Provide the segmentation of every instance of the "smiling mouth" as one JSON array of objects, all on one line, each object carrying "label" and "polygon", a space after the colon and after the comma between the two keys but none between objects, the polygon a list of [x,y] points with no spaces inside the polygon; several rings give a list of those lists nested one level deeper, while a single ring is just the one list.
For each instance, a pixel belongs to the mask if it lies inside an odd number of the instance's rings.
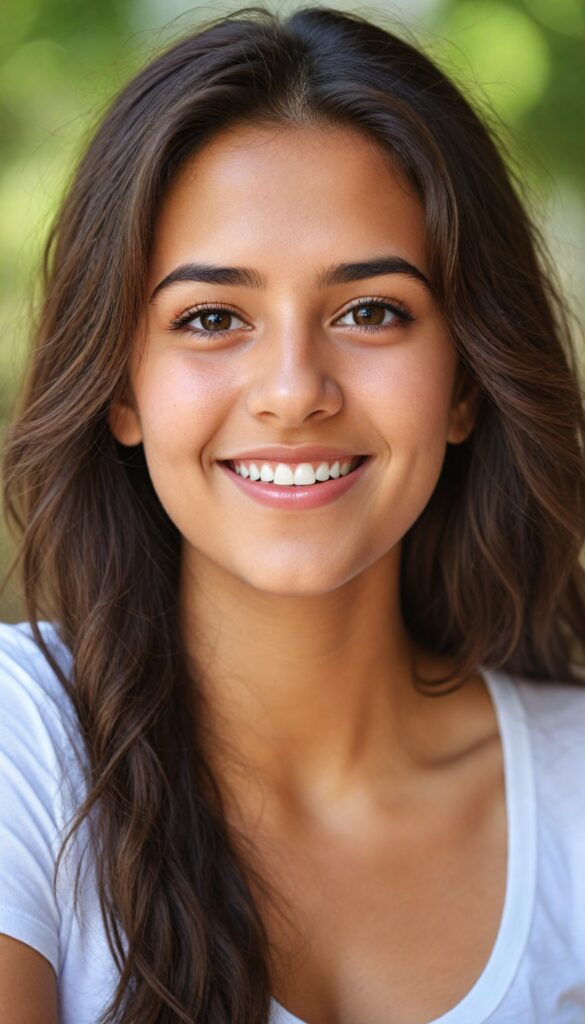
[{"label": "smiling mouth", "polygon": [[[221,464],[226,466],[230,471],[251,483],[255,483],[271,484],[275,487],[286,487],[287,489],[291,487],[308,486],[314,487],[326,483],[330,483],[339,477],[329,477],[323,481],[316,479],[313,484],[298,484],[294,483],[286,484],[275,484],[274,481],[263,480],[259,479],[255,481],[239,473],[236,468],[236,460],[221,460]],[[345,476],[349,476],[369,459],[369,455],[356,456],[352,461],[351,467]],[[261,466],[263,461],[256,459],[256,465]],[[282,463],[287,466],[292,464]],[[295,463],[292,465],[299,465]]]}]

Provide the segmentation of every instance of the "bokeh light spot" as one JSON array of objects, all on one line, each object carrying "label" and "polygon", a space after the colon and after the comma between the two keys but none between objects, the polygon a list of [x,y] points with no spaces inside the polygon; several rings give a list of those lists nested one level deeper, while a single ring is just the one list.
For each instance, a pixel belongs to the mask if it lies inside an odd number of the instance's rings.
[{"label": "bokeh light spot", "polygon": [[448,13],[443,28],[446,45],[441,48],[440,60],[443,65],[463,87],[488,96],[500,114],[507,119],[514,119],[536,104],[545,91],[550,76],[550,60],[546,38],[539,25],[517,8],[494,2],[475,3],[469,2],[460,4]]}]

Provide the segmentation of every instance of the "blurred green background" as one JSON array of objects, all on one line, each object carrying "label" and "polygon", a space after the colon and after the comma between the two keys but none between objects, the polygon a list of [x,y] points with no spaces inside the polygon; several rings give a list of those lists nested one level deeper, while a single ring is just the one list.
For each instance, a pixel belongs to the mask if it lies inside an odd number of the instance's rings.
[{"label": "blurred green background", "polygon": [[[0,365],[0,418],[2,431],[15,401],[27,349],[31,307],[37,295],[37,273],[43,240],[76,158],[111,96],[154,51],[201,21],[243,7],[237,2],[187,6],[176,0],[3,0],[0,12]],[[459,82],[500,136],[511,164],[520,175],[531,214],[543,230],[564,291],[578,323],[583,321],[585,222],[585,134],[583,130],[585,83],[585,0],[412,0],[405,4],[332,2],[331,7],[351,10],[404,33],[419,44]],[[0,597],[0,618],[14,622],[23,617],[16,583],[11,582]],[[4,576],[13,552],[4,527],[0,529],[0,573]],[[298,2],[273,4],[266,2],[258,5],[285,14],[302,5]],[[581,348],[583,335],[576,330]]]}]

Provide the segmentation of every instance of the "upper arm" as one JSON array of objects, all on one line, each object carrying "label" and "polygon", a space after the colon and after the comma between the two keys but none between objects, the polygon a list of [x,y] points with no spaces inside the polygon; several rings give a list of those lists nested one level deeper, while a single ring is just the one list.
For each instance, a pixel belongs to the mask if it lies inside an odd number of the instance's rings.
[{"label": "upper arm", "polygon": [[48,960],[32,947],[7,935],[0,934],[0,1021],[8,1021],[12,1024],[58,1024],[58,992],[55,972]]}]

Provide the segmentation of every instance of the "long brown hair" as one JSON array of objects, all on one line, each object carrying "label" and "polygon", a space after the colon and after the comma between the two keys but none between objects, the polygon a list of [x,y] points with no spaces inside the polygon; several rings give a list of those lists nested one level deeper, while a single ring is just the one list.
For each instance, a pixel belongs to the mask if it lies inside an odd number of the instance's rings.
[{"label": "long brown hair", "polygon": [[[78,813],[71,835],[93,808],[98,887],[107,936],[122,977],[104,1022],[127,1024],[260,1024],[268,1020],[272,951],[250,886],[253,873],[225,819],[219,788],[202,753],[200,708],[192,706],[197,681],[188,675],[177,615],[180,538],[153,491],[141,446],[128,450],[116,444],[106,422],[111,402],[125,392],[130,345],[142,317],[154,219],[165,191],[184,161],[221,130],[238,123],[354,126],[393,155],[417,191],[425,207],[430,276],[460,358],[461,382],[473,380],[482,394],[475,428],[464,443],[447,447],[442,474],[424,511],[402,540],[401,595],[405,624],[422,647],[454,657],[463,678],[481,664],[529,678],[579,684],[585,657],[585,572],[579,561],[585,540],[585,414],[574,341],[565,304],[546,265],[546,252],[490,131],[447,77],[414,45],[356,15],[316,6],[298,10],[287,18],[250,6],[207,23],[157,56],[120,93],[101,122],[78,167],[48,240],[44,260],[44,294],[22,403],[7,436],[4,465],[6,513],[18,533],[27,618],[77,711],[88,758],[88,796]],[[45,644],[38,623],[51,618],[72,655],[72,673],[65,677]]]}]

